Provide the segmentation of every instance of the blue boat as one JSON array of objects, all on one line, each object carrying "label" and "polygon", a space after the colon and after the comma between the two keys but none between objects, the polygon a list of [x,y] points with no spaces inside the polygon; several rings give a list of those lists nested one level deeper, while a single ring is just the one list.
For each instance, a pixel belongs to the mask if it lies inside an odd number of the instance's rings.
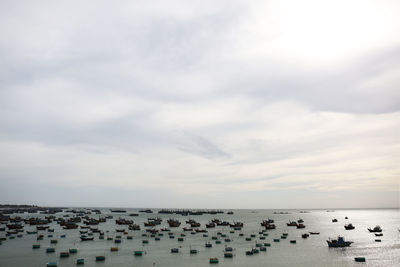
[{"label": "blue boat", "polygon": [[336,239],[330,240],[332,239],[327,240],[328,246],[331,247],[348,247],[354,242],[350,241],[346,241],[343,239],[345,238],[340,236]]}]

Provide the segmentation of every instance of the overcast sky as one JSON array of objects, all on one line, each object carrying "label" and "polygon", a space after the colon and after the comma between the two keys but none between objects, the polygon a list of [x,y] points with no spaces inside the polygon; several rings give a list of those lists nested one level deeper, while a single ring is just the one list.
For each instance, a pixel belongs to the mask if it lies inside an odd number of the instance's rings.
[{"label": "overcast sky", "polygon": [[0,8],[0,202],[72,206],[207,208],[279,208],[400,207],[400,1],[336,1],[186,1],[3,1]]}]

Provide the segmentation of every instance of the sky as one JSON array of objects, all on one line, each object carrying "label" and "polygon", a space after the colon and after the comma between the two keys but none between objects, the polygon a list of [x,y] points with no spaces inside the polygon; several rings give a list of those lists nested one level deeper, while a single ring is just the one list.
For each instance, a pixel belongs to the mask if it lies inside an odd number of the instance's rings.
[{"label": "sky", "polygon": [[252,208],[266,209],[301,208],[379,208],[400,206],[400,17],[400,0],[321,1],[315,0],[291,1],[207,1],[24,1],[2,0],[0,4],[0,203],[64,206],[176,208]]}]

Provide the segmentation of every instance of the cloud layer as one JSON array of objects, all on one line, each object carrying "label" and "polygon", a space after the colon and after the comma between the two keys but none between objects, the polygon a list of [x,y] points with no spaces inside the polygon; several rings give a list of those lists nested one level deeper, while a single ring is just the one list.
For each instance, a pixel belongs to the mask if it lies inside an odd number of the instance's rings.
[{"label": "cloud layer", "polygon": [[[80,3],[44,1],[39,3],[4,1],[0,4],[0,164],[0,202],[33,202],[46,205],[267,208],[326,207],[399,207],[400,117],[400,6],[398,1],[338,1],[323,4],[318,1],[264,1],[248,3],[244,1],[150,1],[129,1],[110,4],[107,0]],[[75,193],[72,201],[65,192]],[[111,199],[104,201],[104,193]]]}]

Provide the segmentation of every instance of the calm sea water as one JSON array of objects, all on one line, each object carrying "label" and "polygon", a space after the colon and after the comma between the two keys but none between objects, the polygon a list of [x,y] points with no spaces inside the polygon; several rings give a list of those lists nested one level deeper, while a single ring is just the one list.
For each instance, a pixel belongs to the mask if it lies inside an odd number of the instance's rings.
[{"label": "calm sea water", "polygon": [[[98,228],[105,232],[105,240],[99,240],[96,233],[94,241],[80,242],[78,230],[64,230],[54,222],[50,225],[56,232],[50,233],[42,231],[46,238],[36,242],[36,235],[25,235],[20,238],[8,239],[0,244],[0,267],[15,266],[45,266],[48,261],[58,262],[58,266],[76,266],[76,258],[85,258],[85,266],[210,266],[209,258],[216,257],[220,260],[217,266],[377,266],[400,266],[400,214],[398,209],[360,210],[337,210],[333,213],[322,210],[310,210],[308,214],[293,210],[278,210],[290,212],[287,214],[274,214],[274,210],[234,210],[234,215],[223,214],[194,216],[184,216],[173,214],[157,214],[157,208],[152,215],[140,213],[139,217],[129,217],[128,213],[138,213],[138,209],[128,209],[126,214],[111,213],[109,209],[101,209],[103,215],[89,215],[95,218],[106,215],[113,215],[114,219],[108,219],[106,223],[99,224]],[[208,237],[203,237],[203,232],[192,235],[188,231],[183,242],[178,242],[177,238],[180,233],[184,233],[182,227],[190,227],[184,222],[191,217],[202,224],[202,228],[213,218],[230,221],[240,221],[244,223],[243,230],[230,233],[230,227],[219,226],[208,230]],[[146,231],[142,223],[150,217],[160,217],[164,220],[158,228],[167,227],[167,218],[177,218],[182,222],[181,227],[172,230],[175,234],[175,239],[169,239],[167,232],[159,241],[141,236]],[[114,229],[128,228],[116,225],[114,220],[119,217],[130,219],[141,225],[142,231],[129,231],[134,238],[130,241],[123,234],[122,243],[116,244],[112,241],[107,241],[107,236],[120,235]],[[326,241],[329,237],[334,238],[339,235],[343,236],[350,241],[354,241],[350,248],[328,248]],[[276,230],[269,230],[265,240],[259,240],[259,232],[263,229],[260,225],[261,220],[269,218],[275,220]],[[255,243],[271,243],[266,252],[261,252],[252,256],[246,256],[245,251],[255,247]],[[220,236],[221,244],[217,244],[210,237],[217,235],[217,231],[226,234],[232,241],[226,244]],[[289,220],[297,220],[301,217],[304,221],[305,229],[285,226]],[[73,247],[78,248],[78,253],[67,258],[60,258],[59,253]],[[366,229],[379,224],[383,230],[383,236],[376,237]],[[223,258],[223,252],[226,245],[234,248],[234,258]],[[312,235],[307,239],[301,238],[301,234],[309,231],[320,232],[320,235]],[[146,252],[142,257],[135,257],[132,252],[136,250],[142,250]],[[288,233],[287,239],[282,239],[276,244],[272,239],[281,237],[282,233]],[[103,262],[95,262],[96,255],[105,255],[107,259]],[[344,229],[345,223],[352,223],[356,228],[350,231]],[[366,263],[356,263],[354,257],[366,257]],[[178,246],[181,251],[177,254],[171,254],[170,249]],[[20,217],[44,217],[45,215],[24,214]],[[45,251],[47,247],[55,247],[56,252],[50,254]],[[41,249],[32,250],[32,244],[41,244]],[[110,252],[110,247],[119,246],[119,252]],[[205,241],[211,241],[213,248],[205,248]],[[252,234],[257,236],[250,241],[244,239]],[[59,239],[56,245],[50,244],[50,239]],[[25,226],[25,230],[34,230],[36,226]],[[198,249],[198,254],[190,254],[190,249]],[[149,244],[142,244],[142,239],[149,239]],[[332,218],[338,218],[337,224],[332,222]],[[47,234],[53,234],[54,238],[47,238]],[[291,244],[289,240],[296,240],[297,244]],[[0,232],[0,237],[5,237],[5,232]],[[62,217],[64,213],[58,213],[56,217]],[[66,238],[60,238],[61,234],[66,234]],[[381,242],[375,242],[376,238],[381,238]],[[238,236],[241,232],[245,236]]]}]

